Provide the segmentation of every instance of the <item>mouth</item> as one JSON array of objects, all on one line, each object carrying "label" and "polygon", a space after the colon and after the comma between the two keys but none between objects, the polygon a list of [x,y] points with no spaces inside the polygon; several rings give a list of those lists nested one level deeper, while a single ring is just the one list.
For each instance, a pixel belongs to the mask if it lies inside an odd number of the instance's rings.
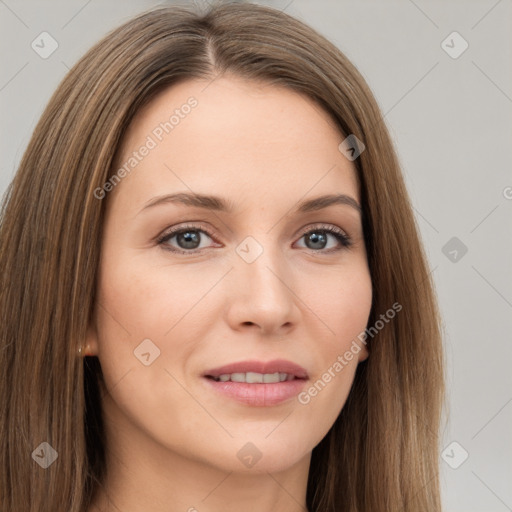
[{"label": "mouth", "polygon": [[291,361],[281,360],[268,361],[270,362],[254,361],[247,361],[235,363],[209,370],[202,375],[209,386],[219,393],[246,405],[257,406],[270,406],[279,404],[297,395],[303,388],[308,378],[307,370]]},{"label": "mouth", "polygon": [[217,382],[229,382],[227,381],[253,384],[260,383],[276,383],[298,379],[294,375],[283,372],[267,373],[248,372],[244,373],[236,372],[238,373],[222,374],[217,377],[207,375],[206,378],[210,378]]}]

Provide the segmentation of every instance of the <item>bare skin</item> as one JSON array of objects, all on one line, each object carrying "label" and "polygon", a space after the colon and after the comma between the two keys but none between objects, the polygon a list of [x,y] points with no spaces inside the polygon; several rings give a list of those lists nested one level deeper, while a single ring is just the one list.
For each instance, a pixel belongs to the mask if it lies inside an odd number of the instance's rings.
[{"label": "bare skin", "polygon": [[[294,211],[299,202],[324,195],[345,194],[361,204],[355,167],[337,148],[344,138],[334,127],[328,115],[310,100],[287,89],[258,84],[227,75],[211,82],[189,81],[165,90],[138,113],[124,139],[119,166],[151,136],[158,143],[107,196],[108,205],[102,244],[97,309],[88,336],[89,353],[99,358],[107,386],[102,404],[107,432],[107,479],[89,512],[237,512],[297,512],[306,510],[306,487],[312,450],[328,432],[346,402],[358,363],[369,357],[365,346],[356,338],[366,327],[373,297],[360,213],[347,203],[305,213]],[[202,376],[210,369],[237,361],[287,359],[307,369],[304,391],[312,387],[357,340],[360,351],[316,394],[302,404],[297,395],[272,406],[252,406],[221,394]],[[231,213],[167,202],[144,208],[156,196],[190,191],[222,197],[234,205]],[[153,130],[193,96],[198,104],[158,141]],[[178,234],[158,243],[170,228],[186,226],[198,243],[195,249]],[[332,234],[319,229],[337,228],[351,240],[347,248]],[[257,462],[250,467],[240,451],[244,447]],[[143,358],[135,356],[144,339],[146,344]],[[260,254],[250,264],[244,257]]]}]

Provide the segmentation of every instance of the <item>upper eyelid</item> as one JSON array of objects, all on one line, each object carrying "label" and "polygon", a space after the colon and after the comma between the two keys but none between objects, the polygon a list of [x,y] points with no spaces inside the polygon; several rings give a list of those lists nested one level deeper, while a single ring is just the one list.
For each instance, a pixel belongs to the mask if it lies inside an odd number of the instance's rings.
[{"label": "upper eyelid", "polygon": [[[162,231],[160,235],[158,235],[159,238],[168,234],[172,233],[174,234],[186,229],[202,231],[209,235],[210,233],[214,234],[218,233],[216,229],[203,224],[199,221],[195,222],[197,221],[190,221],[188,222],[184,222],[182,226],[178,225],[169,227]],[[322,229],[322,226],[335,228],[340,230],[348,236],[348,232],[343,228],[332,223],[324,222],[313,222],[308,225],[300,230],[299,232],[303,232],[307,230],[316,229]]]},{"label": "upper eyelid", "polygon": [[201,224],[193,225],[192,226],[192,222],[186,223],[182,226],[167,228],[159,235],[157,237],[158,241],[169,236],[174,236],[182,231],[186,231],[187,229],[192,230],[201,231],[210,237],[215,236],[216,230],[212,228],[207,228]]}]

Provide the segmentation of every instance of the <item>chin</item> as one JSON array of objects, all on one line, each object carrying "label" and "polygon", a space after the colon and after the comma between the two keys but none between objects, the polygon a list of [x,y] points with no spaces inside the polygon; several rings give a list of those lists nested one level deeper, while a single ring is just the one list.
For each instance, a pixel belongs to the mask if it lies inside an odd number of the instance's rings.
[{"label": "chin", "polygon": [[[265,439],[266,434],[259,438],[255,437],[246,437],[242,440],[238,439],[231,440],[230,445],[225,447],[222,453],[216,454],[213,461],[215,466],[227,472],[232,472],[248,474],[257,474],[276,473],[287,470],[302,461],[306,456],[309,460],[312,448],[300,445],[289,438],[287,443],[283,443],[283,437],[273,433],[269,438]],[[276,435],[275,439],[271,440],[272,435]]]}]

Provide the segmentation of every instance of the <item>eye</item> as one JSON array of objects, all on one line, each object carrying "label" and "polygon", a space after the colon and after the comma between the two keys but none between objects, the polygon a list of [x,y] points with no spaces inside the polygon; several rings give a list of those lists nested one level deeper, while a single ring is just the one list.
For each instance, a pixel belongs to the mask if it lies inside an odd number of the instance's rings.
[{"label": "eye", "polygon": [[[316,252],[322,251],[327,253],[334,252],[351,247],[352,243],[351,239],[339,228],[335,226],[323,224],[303,232],[301,240],[305,237],[306,247]],[[335,239],[342,247],[331,247],[325,251],[329,236]]]},{"label": "eye", "polygon": [[[202,238],[206,237],[212,239],[212,235],[205,229],[196,225],[185,225],[170,230],[166,232],[157,239],[157,243],[170,252],[184,254],[193,254],[200,251],[206,247],[201,245]],[[315,252],[331,253],[350,247],[352,243],[351,239],[339,228],[334,225],[323,224],[309,229],[303,232],[299,240],[305,239],[307,248]],[[326,249],[329,241],[329,237],[333,238],[338,244]],[[175,238],[175,245],[170,243]]]},{"label": "eye", "polygon": [[[207,236],[209,238],[211,238],[210,234],[205,230],[193,225],[185,225],[167,232],[157,239],[158,244],[163,246],[166,250],[183,254],[195,252],[205,247],[200,247],[202,237],[200,233]],[[176,238],[176,243],[178,244],[178,248],[170,246],[169,242],[174,238]]]}]

